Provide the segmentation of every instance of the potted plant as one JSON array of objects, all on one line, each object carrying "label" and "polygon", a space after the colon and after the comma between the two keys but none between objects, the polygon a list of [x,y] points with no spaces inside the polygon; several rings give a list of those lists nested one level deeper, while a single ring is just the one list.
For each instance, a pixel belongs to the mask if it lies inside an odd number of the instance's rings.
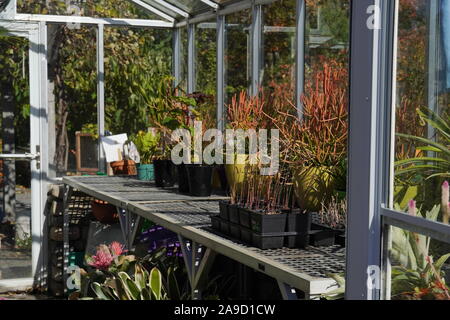
[{"label": "potted plant", "polygon": [[[189,129],[191,132],[191,136],[195,136],[194,124],[196,120],[202,123],[202,132],[215,127],[214,119],[211,113],[211,105],[214,106],[214,101],[213,97],[200,92],[196,92],[191,94],[186,95],[186,98],[181,100],[184,105],[184,110],[186,110],[184,119],[184,127]],[[194,163],[184,164],[185,169],[180,168],[181,176],[186,173],[189,189],[190,196],[206,197],[210,196],[212,192],[213,166],[200,161],[203,156],[196,154],[195,150],[192,150],[191,158]]]},{"label": "potted plant", "polygon": [[139,180],[149,181],[154,179],[154,168],[153,161],[155,156],[157,152],[158,143],[160,136],[153,130],[151,129],[146,132],[142,131],[135,135],[132,139],[138,150],[140,157],[140,164],[138,165],[137,170]]},{"label": "potted plant", "polygon": [[314,214],[311,229],[310,244],[316,246],[330,246],[336,244],[343,246],[345,246],[345,229],[346,225],[347,203],[346,199],[340,199],[336,196],[333,196],[329,202],[323,202],[321,210],[319,210],[317,214]]},{"label": "potted plant", "polygon": [[317,212],[321,207],[322,201],[329,201],[336,192],[337,188],[341,189],[346,176],[345,163],[347,152],[348,113],[347,70],[337,62],[324,65],[322,70],[318,70],[314,80],[307,83],[302,98],[303,109],[302,118],[299,118],[297,108],[291,101],[283,101],[274,104],[275,112],[268,116],[275,128],[279,129],[282,160],[290,166],[293,175],[294,189],[298,204],[302,209],[311,212]]}]

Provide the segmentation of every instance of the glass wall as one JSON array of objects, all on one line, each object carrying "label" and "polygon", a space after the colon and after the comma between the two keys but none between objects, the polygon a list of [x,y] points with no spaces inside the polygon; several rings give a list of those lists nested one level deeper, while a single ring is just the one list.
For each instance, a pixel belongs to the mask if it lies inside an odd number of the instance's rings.
[{"label": "glass wall", "polygon": [[216,128],[216,113],[217,106],[216,102],[217,82],[217,35],[216,20],[204,22],[196,25],[195,42],[195,50],[196,54],[195,63],[195,91],[204,94],[201,105],[199,106],[202,120],[206,128]]},{"label": "glass wall", "polygon": [[145,130],[152,125],[149,121],[149,111],[148,103],[154,97],[167,95],[166,88],[172,88],[162,85],[174,82],[171,75],[172,69],[172,40],[173,32],[169,29],[107,28],[105,28],[105,129],[115,134],[126,133],[130,135],[135,134],[140,130]]},{"label": "glass wall", "polygon": [[187,28],[180,28],[180,62],[180,82],[179,84],[181,89],[185,92],[187,92],[187,85],[188,63],[188,41]]},{"label": "glass wall", "polygon": [[296,0],[282,0],[263,7],[263,67],[262,86],[272,92],[280,91],[286,97],[292,101],[295,101],[296,70],[295,72],[296,42]]},{"label": "glass wall", "polygon": [[[392,207],[399,211],[407,211],[409,201],[414,200],[424,211],[429,210],[436,205],[443,206],[436,220],[448,223],[449,218],[448,201],[442,198],[448,193],[448,181],[450,177],[450,154],[449,150],[450,140],[449,102],[450,74],[450,38],[445,21],[449,18],[444,10],[444,6],[448,1],[442,1],[442,8],[434,1],[412,1],[400,0],[399,7],[397,46],[397,72],[395,76],[396,85],[395,96],[395,131],[396,135],[395,146],[394,185]],[[445,188],[442,194],[440,188]]]},{"label": "glass wall", "polygon": [[[450,216],[449,188],[450,170],[450,111],[449,107],[450,69],[450,34],[448,22],[450,17],[449,1],[400,0],[398,4],[398,30],[394,39],[397,49],[394,53],[396,64],[394,79],[394,90],[393,113],[395,120],[393,136],[394,140],[393,155],[390,208],[394,219],[404,213],[414,218],[411,229],[430,234],[430,229],[441,230],[431,234],[441,240],[445,238],[442,234],[446,232],[441,223],[448,225]],[[392,265],[391,276],[388,280],[388,298],[413,300],[432,299],[450,299],[448,288],[444,281],[449,278],[447,261],[450,251],[450,244],[426,237],[420,234],[393,227],[387,257]],[[433,222],[425,226],[423,218]]]},{"label": "glass wall", "polygon": [[250,87],[251,61],[251,38],[250,34],[252,17],[251,10],[247,9],[239,12],[228,15],[224,18],[226,23],[225,32],[226,39],[225,46],[225,83],[226,90],[225,97],[226,103],[231,102],[231,98],[242,90],[246,90]]},{"label": "glass wall", "polygon": [[305,75],[306,81],[314,80],[315,74],[326,64],[339,64],[348,69],[349,38],[350,22],[349,14],[350,0],[327,0],[322,2],[314,1],[306,1],[306,6],[307,17],[306,22],[305,55]]}]

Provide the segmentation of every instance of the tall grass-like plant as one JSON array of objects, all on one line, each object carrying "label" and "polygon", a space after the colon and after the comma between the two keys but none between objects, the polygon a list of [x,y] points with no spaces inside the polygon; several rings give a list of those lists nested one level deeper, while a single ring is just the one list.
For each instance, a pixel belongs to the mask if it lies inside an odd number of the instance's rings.
[{"label": "tall grass-like plant", "polygon": [[[400,160],[395,163],[396,169],[396,176],[413,175],[418,175],[428,179],[435,177],[450,177],[450,118],[446,115],[442,117],[427,107],[421,107],[416,110],[423,124],[427,124],[436,130],[436,138],[432,139],[401,133],[397,133],[398,137],[421,144],[416,149],[420,155],[416,157]],[[434,154],[436,156],[429,156],[428,153]]]}]

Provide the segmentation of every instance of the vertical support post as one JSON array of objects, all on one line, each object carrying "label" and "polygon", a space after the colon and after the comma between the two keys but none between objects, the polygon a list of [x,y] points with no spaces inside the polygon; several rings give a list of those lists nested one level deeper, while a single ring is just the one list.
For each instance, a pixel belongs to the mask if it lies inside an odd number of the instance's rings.
[{"label": "vertical support post", "polygon": [[98,143],[98,158],[99,170],[102,172],[106,172],[106,166],[104,153],[101,144],[101,139],[105,133],[105,85],[104,83],[105,79],[104,56],[104,24],[98,24],[97,27],[97,120],[99,140]]},{"label": "vertical support post", "polygon": [[182,79],[181,78],[181,32],[180,28],[175,28],[173,32],[173,75],[175,79],[175,86],[179,85]]},{"label": "vertical support post", "polygon": [[196,58],[195,55],[195,25],[191,24],[188,24],[188,78],[187,89],[188,93],[192,93],[196,91],[195,87],[196,85],[195,80],[195,70],[196,72],[195,63]]},{"label": "vertical support post", "polygon": [[252,61],[251,82],[251,94],[255,97],[258,93],[260,88],[261,82],[260,75],[261,77],[262,43],[262,5],[254,5],[253,8],[251,32]]},{"label": "vertical support post", "polygon": [[225,128],[225,112],[224,108],[225,104],[225,68],[224,63],[225,59],[224,55],[225,47],[225,16],[219,14],[217,17],[217,72],[217,99],[217,128],[222,132]]},{"label": "vertical support post", "polygon": [[31,221],[32,253],[31,264],[32,262],[32,275],[34,279],[34,285],[39,285],[42,278],[45,264],[45,253],[46,245],[43,240],[43,235],[44,219],[43,215],[47,190],[46,189],[46,184],[48,165],[48,148],[47,89],[47,61],[46,52],[47,30],[46,26],[44,22],[39,22],[36,29],[29,33],[29,58],[30,90],[30,129],[31,133],[30,140],[30,152],[37,153],[41,155],[40,159],[34,159],[30,161],[31,179]]},{"label": "vertical support post", "polygon": [[[48,235],[44,230],[47,230],[47,221],[44,215],[47,197],[49,172],[49,133],[48,105],[49,101],[48,96],[48,53],[47,26],[45,22],[39,22],[40,74],[40,110],[39,114],[40,130],[39,144],[34,151],[40,154],[38,166],[40,172],[39,181],[40,186],[39,191],[40,195],[39,200],[39,218],[32,216],[32,226],[33,234],[37,236],[38,242],[40,242],[40,248],[35,248],[35,255],[37,259],[35,262],[37,270],[35,277],[37,285],[45,286],[47,279],[48,243],[47,239]],[[35,224],[33,219],[38,221]]]},{"label": "vertical support post", "polygon": [[301,100],[301,97],[304,91],[305,75],[305,40],[306,18],[306,4],[305,0],[297,0],[296,28],[296,93],[295,102],[297,107],[298,113],[299,118],[302,119],[303,115],[303,108]]},{"label": "vertical support post", "polygon": [[352,2],[351,56],[349,130],[348,206],[347,237],[346,298],[353,300],[376,300],[380,298],[381,276],[381,225],[380,210],[382,205],[386,203],[386,194],[390,162],[390,121],[392,101],[391,91],[392,79],[393,40],[395,1],[383,0],[359,0]]},{"label": "vertical support post", "polygon": [[[428,62],[427,97],[428,108],[434,112],[438,112],[438,85],[439,81],[438,64],[440,51],[438,39],[440,39],[439,34],[439,13],[438,15],[439,9],[440,1],[428,1],[428,57],[427,55]],[[434,139],[435,135],[435,130],[432,126],[428,124],[427,134],[429,139]],[[429,152],[429,156],[434,156],[434,152]]]}]

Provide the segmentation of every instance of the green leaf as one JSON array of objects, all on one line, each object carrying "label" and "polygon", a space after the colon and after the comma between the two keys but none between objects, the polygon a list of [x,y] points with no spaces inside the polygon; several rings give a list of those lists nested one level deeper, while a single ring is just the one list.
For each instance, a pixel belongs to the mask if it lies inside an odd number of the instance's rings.
[{"label": "green leaf", "polygon": [[162,276],[160,271],[159,271],[156,267],[151,270],[149,280],[149,284],[151,291],[151,293],[155,296],[156,300],[160,300],[161,298],[162,284]]}]

